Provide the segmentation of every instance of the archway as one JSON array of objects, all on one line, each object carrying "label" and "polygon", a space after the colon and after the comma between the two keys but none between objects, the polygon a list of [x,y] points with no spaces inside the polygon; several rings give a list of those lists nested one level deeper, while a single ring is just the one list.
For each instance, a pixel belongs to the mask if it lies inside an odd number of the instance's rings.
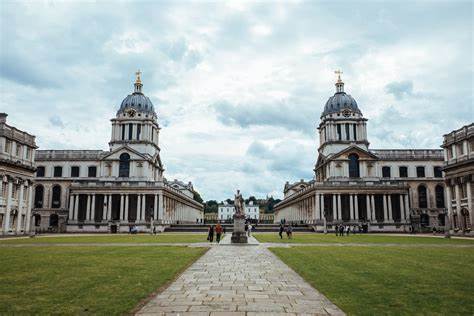
[{"label": "archway", "polygon": [[37,185],[35,188],[35,192],[34,207],[37,208],[43,208],[44,194],[44,187],[41,185]]},{"label": "archway", "polygon": [[61,188],[59,185],[55,185],[52,189],[52,198],[51,207],[54,208],[60,208],[61,206]]},{"label": "archway", "polygon": [[49,226],[54,227],[58,227],[59,220],[59,216],[56,214],[51,214],[49,218]]},{"label": "archway", "polygon": [[349,177],[352,178],[358,178],[360,177],[359,162],[359,157],[358,155],[353,153],[348,156],[349,160]]},{"label": "archway", "polygon": [[419,208],[427,208],[427,190],[425,186],[423,185],[419,185],[418,188],[418,204]]},{"label": "archway", "polygon": [[468,209],[464,208],[462,209],[461,210],[461,219],[460,217],[461,224],[460,222],[461,226],[460,228],[464,231],[465,230],[469,230],[471,229],[471,225],[470,220],[469,213]]},{"label": "archway", "polygon": [[122,153],[119,158],[120,159],[119,170],[119,177],[129,177],[130,171],[130,155],[127,153]]}]

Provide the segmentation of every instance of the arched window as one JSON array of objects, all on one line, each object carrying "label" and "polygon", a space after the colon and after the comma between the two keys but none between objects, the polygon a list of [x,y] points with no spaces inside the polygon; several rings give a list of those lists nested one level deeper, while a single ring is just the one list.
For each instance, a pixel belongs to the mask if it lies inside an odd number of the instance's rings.
[{"label": "arched window", "polygon": [[38,185],[35,189],[35,198],[34,207],[37,208],[41,208],[43,207],[44,195],[44,188],[42,185]]},{"label": "arched window", "polygon": [[425,186],[424,185],[420,185],[418,188],[418,204],[419,208],[427,208],[427,190]]},{"label": "arched window", "polygon": [[435,189],[436,203],[436,207],[439,208],[445,208],[444,189],[442,185],[437,185]]},{"label": "arched window", "polygon": [[120,156],[119,175],[119,177],[129,177],[130,165],[130,155],[126,153],[122,153]]},{"label": "arched window", "polygon": [[359,166],[359,156],[356,154],[350,154],[349,157],[349,177],[354,178],[358,178],[360,177]]},{"label": "arched window", "polygon": [[54,208],[60,208],[61,204],[61,188],[59,185],[55,185],[52,189],[52,202],[51,207]]}]

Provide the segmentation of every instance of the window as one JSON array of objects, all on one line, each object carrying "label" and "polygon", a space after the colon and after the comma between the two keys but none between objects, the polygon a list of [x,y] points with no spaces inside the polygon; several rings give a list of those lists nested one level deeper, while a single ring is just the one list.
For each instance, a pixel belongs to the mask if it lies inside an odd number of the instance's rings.
[{"label": "window", "polygon": [[390,178],[391,176],[391,170],[389,166],[386,166],[382,167],[382,177],[385,178]]},{"label": "window", "polygon": [[141,125],[139,124],[137,124],[137,140],[140,140],[141,129]]},{"label": "window", "polygon": [[16,148],[15,155],[18,157],[20,157],[21,151],[21,145],[18,143],[16,143]]},{"label": "window", "polygon": [[44,177],[45,175],[45,167],[43,166],[38,166],[36,172],[36,176],[39,177]]},{"label": "window", "polygon": [[425,186],[424,185],[420,185],[418,188],[418,203],[419,208],[427,208],[427,191]]},{"label": "window", "polygon": [[355,124],[353,124],[353,139],[356,140],[357,140],[357,125]]},{"label": "window", "polygon": [[122,129],[122,140],[125,140],[125,125],[121,125]]},{"label": "window", "polygon": [[88,169],[88,177],[96,177],[97,171],[97,167],[95,166],[89,166]]},{"label": "window", "polygon": [[122,153],[119,158],[120,159],[119,172],[119,177],[129,177],[130,165],[130,155],[126,153]]},{"label": "window", "polygon": [[60,166],[55,166],[54,169],[54,177],[62,177],[62,167]]},{"label": "window", "polygon": [[71,169],[71,177],[79,177],[80,175],[80,167],[78,166],[72,166]]},{"label": "window", "polygon": [[5,151],[6,153],[10,153],[11,149],[11,142],[10,140],[6,140],[5,147]]},{"label": "window", "polygon": [[434,177],[438,178],[442,178],[442,170],[440,169],[443,169],[439,166],[435,166],[434,169]]},{"label": "window", "polygon": [[408,177],[408,168],[404,166],[400,166],[402,167],[399,167],[399,175],[401,178],[405,178]]},{"label": "window", "polygon": [[416,169],[417,177],[424,178],[425,176],[425,167],[423,166],[418,166]]},{"label": "window", "polygon": [[128,139],[130,140],[132,139],[133,129],[133,124],[130,123],[129,126],[129,130]]},{"label": "window", "polygon": [[31,158],[31,148],[27,147],[26,148],[26,160],[30,160]]},{"label": "window", "polygon": [[444,193],[444,189],[442,185],[437,185],[435,188],[436,206],[438,208],[444,208],[445,206]]},{"label": "window", "polygon": [[42,185],[38,185],[37,187],[36,185],[35,192],[34,207],[37,208],[41,208],[43,207],[44,193],[44,189]]},{"label": "window", "polygon": [[346,140],[350,140],[349,125],[350,124],[345,124]]},{"label": "window", "polygon": [[60,208],[61,204],[61,188],[59,185],[55,185],[52,190],[52,202],[51,207],[54,208]]},{"label": "window", "polygon": [[342,140],[342,137],[341,126],[339,123],[337,126],[338,140]]},{"label": "window", "polygon": [[360,177],[359,164],[359,158],[357,154],[350,154],[349,157],[349,177],[354,178],[358,178]]}]

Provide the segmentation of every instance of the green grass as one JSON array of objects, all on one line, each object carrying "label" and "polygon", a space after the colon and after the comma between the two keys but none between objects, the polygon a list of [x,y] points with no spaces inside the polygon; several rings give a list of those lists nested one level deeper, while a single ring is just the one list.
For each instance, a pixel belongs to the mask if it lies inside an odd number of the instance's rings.
[{"label": "green grass", "polygon": [[176,247],[172,246],[154,247],[34,247],[20,248],[6,247],[0,248],[0,315],[25,314],[77,314],[114,315],[127,313],[151,293],[175,278],[177,274],[202,255],[207,250],[200,248]]},{"label": "green grass", "polygon": [[362,235],[354,235],[338,237],[333,234],[301,233],[293,233],[293,239],[287,239],[285,235],[281,240],[277,233],[256,233],[252,235],[260,242],[271,243],[384,243],[407,244],[469,244],[474,245],[474,239],[469,240],[463,239],[458,239],[450,238],[450,239],[434,237],[424,237],[390,236],[366,234]]},{"label": "green grass", "polygon": [[330,247],[302,246],[289,248],[270,248],[273,252],[316,288],[347,313],[351,315],[472,315],[474,311],[474,271],[473,267],[474,257],[474,248],[428,247],[411,248],[395,247]]},{"label": "green grass", "polygon": [[43,236],[32,238],[10,239],[0,239],[0,244],[35,243],[191,243],[206,242],[207,234],[204,233],[200,234],[183,234],[163,233],[165,234],[149,235],[150,234],[142,235],[131,235],[127,234],[119,235],[96,235],[92,236],[88,235],[84,236],[61,236],[55,237]]}]

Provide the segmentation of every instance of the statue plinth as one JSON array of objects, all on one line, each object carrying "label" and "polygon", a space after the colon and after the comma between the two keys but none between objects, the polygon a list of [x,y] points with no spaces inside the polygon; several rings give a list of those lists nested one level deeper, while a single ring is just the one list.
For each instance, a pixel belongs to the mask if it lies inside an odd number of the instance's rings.
[{"label": "statue plinth", "polygon": [[245,230],[245,215],[239,214],[235,214],[233,217],[234,221],[233,234],[232,232],[231,242],[234,243],[248,243],[248,239],[247,234]]}]

